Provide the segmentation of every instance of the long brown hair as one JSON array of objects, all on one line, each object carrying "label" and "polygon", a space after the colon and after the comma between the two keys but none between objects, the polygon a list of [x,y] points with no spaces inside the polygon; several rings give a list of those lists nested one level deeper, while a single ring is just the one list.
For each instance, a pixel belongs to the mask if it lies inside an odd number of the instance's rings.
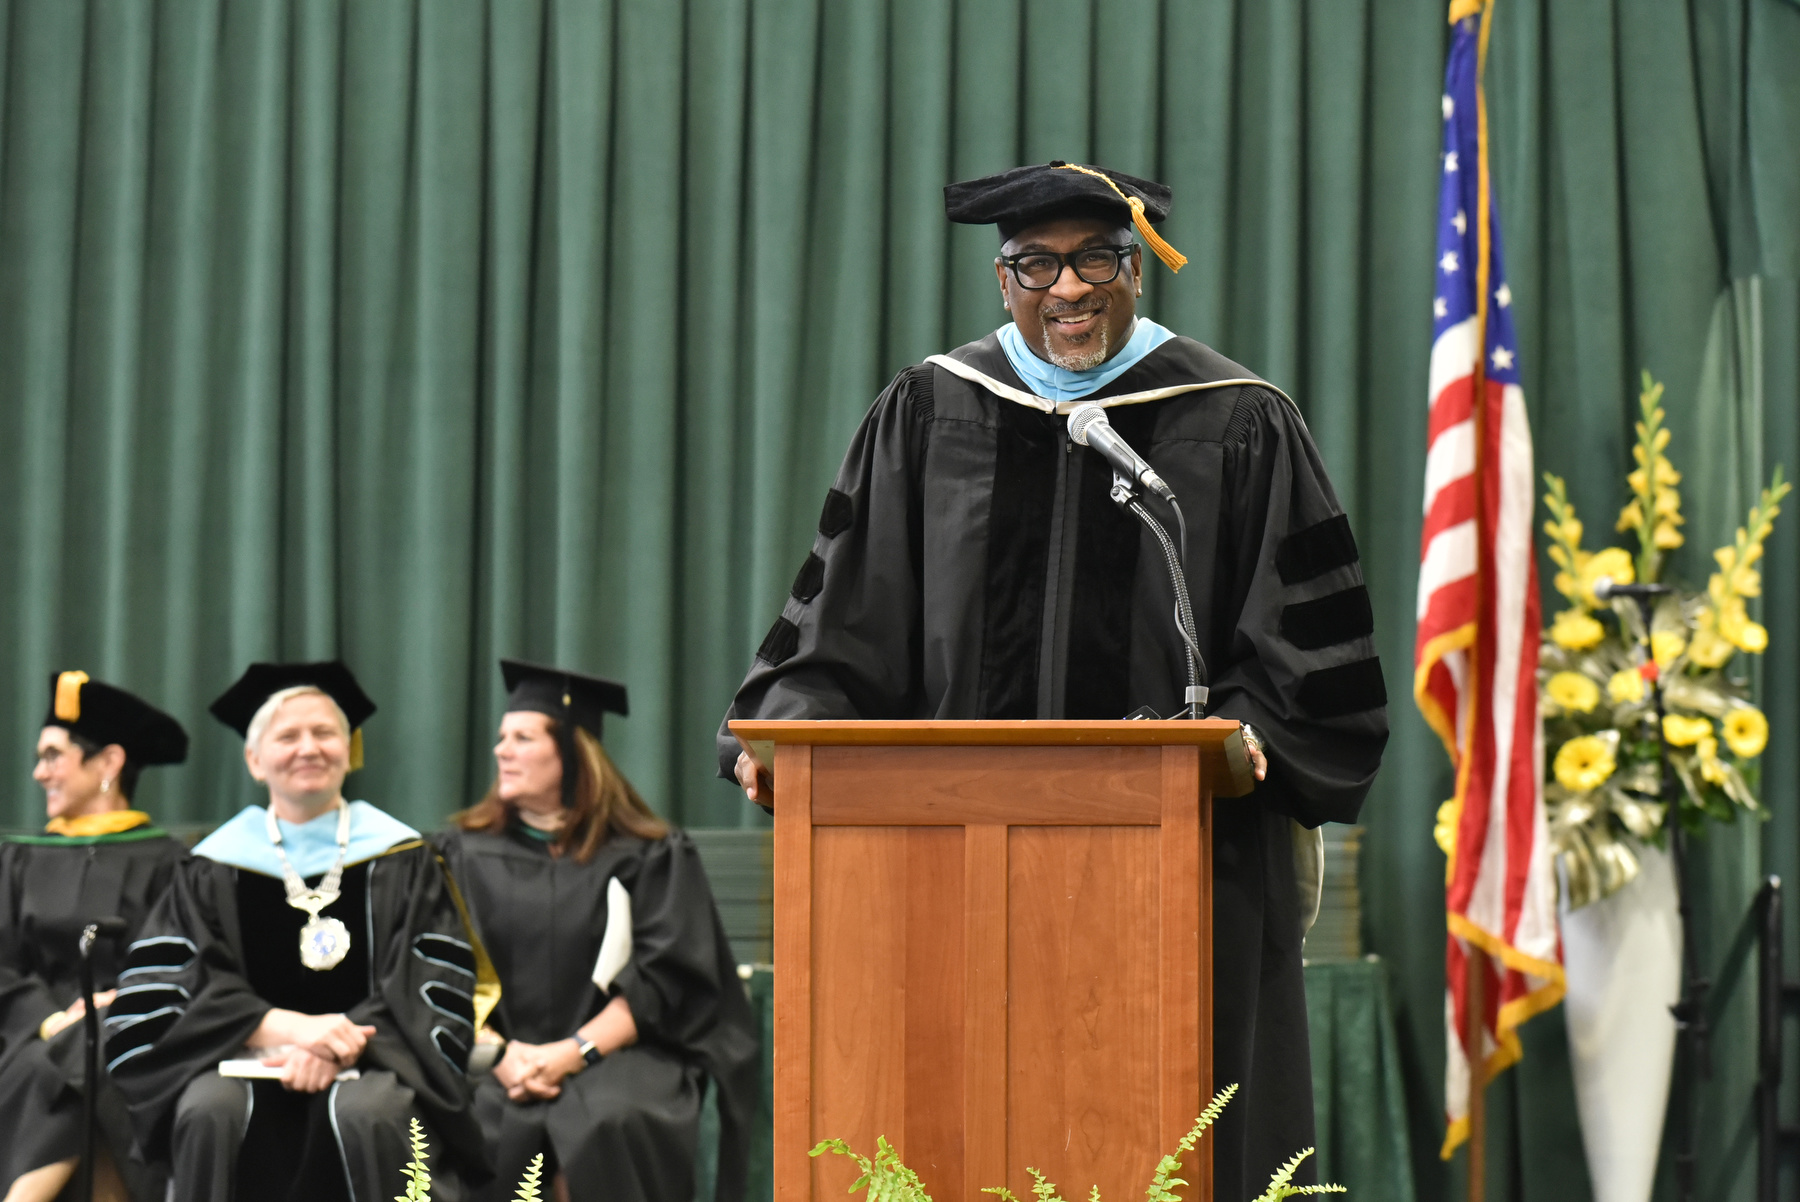
[{"label": "long brown hair", "polygon": [[[597,738],[579,726],[573,731],[578,769],[573,801],[560,832],[550,846],[553,855],[573,854],[577,862],[585,863],[612,834],[626,834],[645,839],[661,839],[669,833],[669,826],[655,814],[606,753]],[[484,797],[475,805],[453,816],[452,821],[463,830],[503,832],[513,819],[514,806],[499,796],[497,776]],[[546,717],[548,734],[560,749],[561,726],[557,719]]]}]

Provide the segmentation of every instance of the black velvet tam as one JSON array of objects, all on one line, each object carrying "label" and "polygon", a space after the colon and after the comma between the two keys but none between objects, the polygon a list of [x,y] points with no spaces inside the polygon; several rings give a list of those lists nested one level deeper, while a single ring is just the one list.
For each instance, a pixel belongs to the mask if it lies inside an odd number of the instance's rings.
[{"label": "black velvet tam", "polygon": [[275,693],[287,688],[304,685],[316,687],[331,697],[341,709],[353,731],[361,727],[376,711],[376,705],[362,689],[348,667],[339,660],[309,663],[253,663],[228,690],[212,703],[210,713],[241,736],[247,736],[249,726],[258,709]]},{"label": "black velvet tam", "polygon": [[102,746],[116,744],[122,747],[130,761],[141,766],[182,763],[187,756],[188,736],[177,720],[125,690],[94,680],[79,671],[52,672],[49,679],[50,702],[43,725],[56,725]]},{"label": "black velvet tam", "polygon": [[[1090,216],[1117,221],[1122,227],[1132,224],[1128,203],[1104,180],[1056,159],[1047,164],[1018,167],[998,174],[945,186],[946,214],[951,221],[966,224],[997,224],[1003,241],[1032,226],[1053,219]],[[1146,217],[1152,224],[1168,218],[1173,194],[1167,185],[1102,168],[1088,167],[1111,179],[1125,195],[1143,201]]]},{"label": "black velvet tam", "polygon": [[508,691],[507,712],[537,712],[588,730],[597,739],[601,737],[603,717],[607,712],[628,716],[628,695],[624,685],[615,681],[556,668],[503,659],[500,663],[504,683]]}]

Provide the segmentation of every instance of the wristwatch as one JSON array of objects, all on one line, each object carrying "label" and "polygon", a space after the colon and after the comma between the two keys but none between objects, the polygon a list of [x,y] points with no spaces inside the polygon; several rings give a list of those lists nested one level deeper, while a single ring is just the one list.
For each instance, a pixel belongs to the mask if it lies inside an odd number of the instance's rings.
[{"label": "wristwatch", "polygon": [[600,1052],[591,1040],[580,1039],[578,1045],[578,1050],[586,1065],[591,1067],[598,1064],[604,1057],[604,1053]]}]

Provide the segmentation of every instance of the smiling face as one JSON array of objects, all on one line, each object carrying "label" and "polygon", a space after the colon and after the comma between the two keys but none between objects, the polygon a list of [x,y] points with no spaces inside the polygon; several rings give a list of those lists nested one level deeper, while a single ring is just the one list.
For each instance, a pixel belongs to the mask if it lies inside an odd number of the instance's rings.
[{"label": "smiling face", "polygon": [[553,814],[562,808],[561,791],[563,768],[558,742],[550,730],[550,719],[545,714],[529,711],[514,711],[503,716],[494,752],[497,764],[497,795],[504,802],[535,814]]},{"label": "smiling face", "polygon": [[[1135,298],[1141,294],[1141,251],[1135,251],[1111,282],[1090,285],[1065,265],[1055,284],[1044,290],[1026,290],[1003,263],[995,263],[1003,297],[1025,342],[1043,359],[1068,370],[1092,370],[1118,352],[1128,338],[1135,316]],[[1066,254],[1085,247],[1126,245],[1133,240],[1130,229],[1100,218],[1068,218],[1044,222],[1021,231],[1001,248],[1004,257],[1040,250]]]},{"label": "smiling face", "polygon": [[282,703],[269,720],[256,745],[245,749],[246,764],[253,778],[268,785],[272,798],[308,811],[318,811],[338,800],[349,768],[349,738],[335,704],[325,695],[310,693],[295,696]]},{"label": "smiling face", "polygon": [[109,782],[115,784],[123,765],[124,753],[117,745],[110,745],[91,755],[84,755],[82,748],[73,742],[64,727],[52,725],[44,727],[37,744],[37,759],[32,776],[45,791],[47,818],[71,818],[125,806],[128,802],[117,788],[106,788]]}]

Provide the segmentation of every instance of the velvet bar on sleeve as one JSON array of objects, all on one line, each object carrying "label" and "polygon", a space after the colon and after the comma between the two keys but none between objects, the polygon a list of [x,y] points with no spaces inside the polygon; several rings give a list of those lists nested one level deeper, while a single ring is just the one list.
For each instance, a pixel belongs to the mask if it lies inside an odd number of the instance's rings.
[{"label": "velvet bar on sleeve", "polygon": [[[491,1021],[506,1037],[540,1045],[570,1037],[617,995],[628,1000],[639,1042],[608,1054],[599,1064],[563,1080],[561,1096],[545,1102],[512,1103],[490,1076],[477,1084],[477,1107],[494,1153],[497,1183],[514,1182],[532,1155],[549,1148],[567,1176],[573,1202],[640,1202],[692,1196],[702,1090],[711,1080],[722,1121],[716,1196],[722,1202],[742,1199],[747,1168],[747,1130],[753,1117],[758,1076],[758,1041],[751,1012],[697,850],[680,832],[653,841],[614,834],[587,863],[552,854],[548,844],[517,824],[504,833],[450,831],[437,836],[502,983],[502,1000]],[[631,901],[631,956],[604,992],[592,980],[609,919],[608,886],[616,878]]]},{"label": "velvet bar on sleeve", "polygon": [[[951,719],[1120,718],[1144,705],[1167,715],[1182,709],[1186,657],[1173,621],[1174,593],[1156,538],[1109,498],[1112,471],[1098,453],[1069,441],[1066,403],[1032,395],[993,336],[902,371],[870,409],[825,500],[815,543],[725,718]],[[1252,722],[1267,746],[1271,770],[1250,801],[1220,808],[1215,817],[1215,1080],[1242,1086],[1218,1127],[1214,1185],[1219,1197],[1248,1196],[1294,1149],[1313,1143],[1292,822],[1354,821],[1386,745],[1385,694],[1372,640],[1372,613],[1351,531],[1297,406],[1272,385],[1192,339],[1172,337],[1082,401],[1105,404],[1111,424],[1173,487],[1188,521],[1186,572],[1211,691],[1209,714]],[[739,747],[723,723],[717,741],[720,773],[730,778]],[[1147,506],[1174,531],[1173,515],[1155,499]]]}]

